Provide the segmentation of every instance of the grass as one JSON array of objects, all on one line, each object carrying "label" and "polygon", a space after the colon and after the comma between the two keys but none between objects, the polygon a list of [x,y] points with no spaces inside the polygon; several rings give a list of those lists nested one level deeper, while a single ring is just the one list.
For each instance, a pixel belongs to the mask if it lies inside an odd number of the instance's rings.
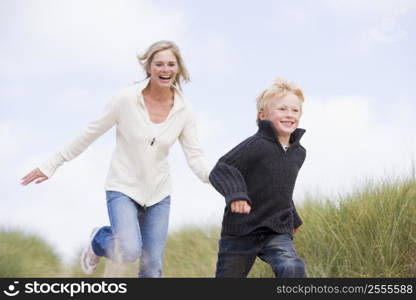
[{"label": "grass", "polygon": [[[342,195],[335,199],[308,199],[297,208],[304,222],[294,241],[299,255],[306,261],[308,277],[416,277],[416,180],[402,179],[381,182],[377,184],[369,183],[364,187],[348,195]],[[0,277],[14,277],[25,276],[44,277],[49,276],[84,277],[76,260],[69,267],[62,267],[52,248],[40,239],[20,232],[2,230],[0,234]],[[214,277],[218,246],[219,227],[188,227],[169,235],[166,248],[163,272],[163,277]],[[118,265],[103,258],[93,277],[137,277],[138,263]],[[269,265],[257,260],[248,277],[275,277]]]},{"label": "grass", "polygon": [[369,184],[361,190],[335,201],[329,199],[319,202],[312,200],[306,201],[302,207],[301,213],[305,224],[295,240],[298,252],[305,260],[308,267],[308,275],[314,277],[416,277],[416,263],[415,259],[416,247],[416,184],[414,180],[403,180],[394,182],[384,182],[379,185]]},{"label": "grass", "polygon": [[58,256],[54,251],[52,247],[43,240],[35,235],[29,234],[19,230],[10,230],[0,229],[0,277],[54,277],[61,273],[61,262]]}]

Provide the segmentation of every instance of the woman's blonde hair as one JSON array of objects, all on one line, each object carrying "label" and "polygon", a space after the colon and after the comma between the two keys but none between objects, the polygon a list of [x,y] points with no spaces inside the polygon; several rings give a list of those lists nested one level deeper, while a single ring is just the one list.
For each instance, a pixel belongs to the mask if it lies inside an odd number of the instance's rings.
[{"label": "woman's blonde hair", "polygon": [[260,112],[263,112],[267,110],[267,107],[271,99],[277,98],[281,98],[285,97],[288,93],[292,93],[297,96],[302,103],[304,102],[304,96],[302,91],[294,82],[289,82],[285,79],[279,77],[274,80],[272,86],[264,91],[256,98],[257,116],[257,123],[260,121],[259,116]]},{"label": "woman's blonde hair", "polygon": [[171,50],[175,56],[179,67],[178,73],[175,79],[174,84],[181,90],[181,82],[189,82],[190,80],[189,74],[186,68],[179,49],[177,45],[172,41],[162,40],[154,43],[147,49],[143,55],[137,55],[137,59],[145,71],[148,79],[150,76],[149,69],[155,54],[161,51],[166,50]]}]

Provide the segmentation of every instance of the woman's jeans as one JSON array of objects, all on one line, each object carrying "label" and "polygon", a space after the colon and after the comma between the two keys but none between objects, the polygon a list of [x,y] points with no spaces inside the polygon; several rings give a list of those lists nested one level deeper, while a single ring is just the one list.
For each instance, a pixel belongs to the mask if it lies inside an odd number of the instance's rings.
[{"label": "woman's jeans", "polygon": [[293,246],[291,234],[285,233],[280,234],[272,232],[266,232],[262,233],[255,233],[243,236],[229,236],[225,235],[221,237],[219,244],[219,249],[216,274],[216,277],[246,277],[255,261],[257,256],[264,261],[271,265],[273,271],[277,277],[284,278],[296,278],[305,277],[305,265],[302,259],[299,258]]},{"label": "woman's jeans", "polygon": [[170,206],[170,196],[151,206],[144,208],[123,193],[115,191],[106,191],[108,212],[111,226],[105,226],[100,228],[92,240],[92,248],[96,255],[100,256],[104,256],[116,262],[133,262],[140,256],[139,277],[161,277],[164,249],[167,236]]}]

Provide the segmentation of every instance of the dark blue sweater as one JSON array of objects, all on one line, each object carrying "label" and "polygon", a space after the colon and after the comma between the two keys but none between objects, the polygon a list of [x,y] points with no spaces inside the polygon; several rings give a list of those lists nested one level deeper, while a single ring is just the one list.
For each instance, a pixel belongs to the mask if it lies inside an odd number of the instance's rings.
[{"label": "dark blue sweater", "polygon": [[[244,141],[220,158],[209,177],[211,184],[225,197],[226,205],[222,225],[222,234],[241,236],[260,229],[266,228],[279,233],[290,233],[302,224],[301,220],[295,209],[292,197],[297,175],[305,159],[306,150],[299,142],[305,130],[297,128],[290,137],[290,147],[285,152],[277,137],[277,132],[270,121],[261,120],[259,124],[258,132]],[[247,200],[251,206],[251,210],[249,214],[232,213],[230,209],[230,203],[236,200]]]}]

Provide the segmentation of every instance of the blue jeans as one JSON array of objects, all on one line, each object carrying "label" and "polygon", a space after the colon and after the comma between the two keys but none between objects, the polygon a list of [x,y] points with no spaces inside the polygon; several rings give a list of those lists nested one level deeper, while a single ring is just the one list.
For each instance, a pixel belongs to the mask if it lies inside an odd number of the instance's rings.
[{"label": "blue jeans", "polygon": [[140,256],[139,277],[161,277],[164,251],[167,236],[170,206],[170,196],[155,204],[149,207],[144,208],[123,193],[115,191],[106,191],[108,212],[111,226],[105,226],[100,228],[92,240],[92,248],[96,255],[106,257],[117,262],[133,262]]},{"label": "blue jeans", "polygon": [[225,235],[221,237],[219,244],[219,249],[216,273],[216,277],[247,277],[248,274],[257,256],[267,263],[271,265],[273,271],[278,278],[296,278],[305,277],[305,265],[302,259],[299,258],[293,246],[292,235],[286,233],[282,234],[271,232],[258,233],[241,236],[229,236]]}]

